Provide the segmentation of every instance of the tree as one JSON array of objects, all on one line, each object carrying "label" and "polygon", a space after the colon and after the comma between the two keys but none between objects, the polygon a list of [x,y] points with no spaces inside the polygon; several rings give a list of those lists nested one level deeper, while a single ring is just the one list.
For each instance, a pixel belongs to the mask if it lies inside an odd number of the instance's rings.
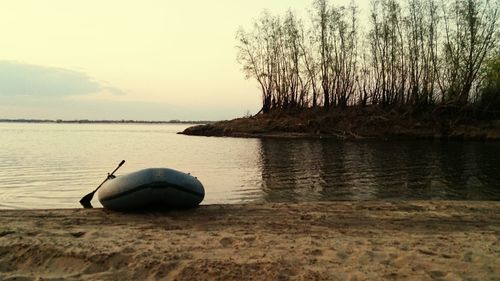
[{"label": "tree", "polygon": [[271,23],[273,20],[270,14],[266,12],[255,22],[253,32],[247,32],[240,28],[237,33],[237,40],[239,40],[237,61],[243,66],[243,70],[247,78],[254,78],[259,83],[262,93],[263,108],[260,110],[264,113],[268,113],[271,109],[271,102],[274,84],[273,80],[274,76],[275,66],[272,60],[272,53],[273,43],[270,36],[271,32]]},{"label": "tree", "polygon": [[485,57],[495,44],[496,40],[495,32],[497,27],[498,17],[498,5],[493,6],[489,0],[456,0],[450,4],[442,3],[444,17],[446,38],[444,43],[443,58],[444,62],[441,77],[442,90],[444,94],[444,100],[459,105],[464,105],[468,103],[471,96],[471,90],[478,81],[478,74],[482,67]]},{"label": "tree", "polygon": [[330,51],[331,53],[331,40],[330,33],[328,29],[328,23],[330,20],[331,13],[329,12],[330,8],[327,0],[315,0],[313,3],[314,10],[313,19],[313,30],[319,51],[319,69],[321,84],[323,95],[323,104],[326,109],[330,106],[330,88],[331,82],[330,65],[332,61]]},{"label": "tree", "polygon": [[479,105],[480,109],[488,111],[493,111],[500,114],[500,52],[497,52],[495,56],[486,61],[484,72],[484,76],[482,84],[482,89],[480,93],[479,101]]}]

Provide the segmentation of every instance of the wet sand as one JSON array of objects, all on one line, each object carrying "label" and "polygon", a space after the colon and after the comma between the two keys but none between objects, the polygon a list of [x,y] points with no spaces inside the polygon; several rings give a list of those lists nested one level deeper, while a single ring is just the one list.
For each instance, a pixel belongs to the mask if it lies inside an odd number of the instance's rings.
[{"label": "wet sand", "polygon": [[159,211],[139,213],[121,213],[101,209],[41,210],[0,210],[0,280],[291,280],[500,280],[500,202],[440,201],[370,201],[365,202],[291,203],[255,205],[211,205],[183,211]]}]

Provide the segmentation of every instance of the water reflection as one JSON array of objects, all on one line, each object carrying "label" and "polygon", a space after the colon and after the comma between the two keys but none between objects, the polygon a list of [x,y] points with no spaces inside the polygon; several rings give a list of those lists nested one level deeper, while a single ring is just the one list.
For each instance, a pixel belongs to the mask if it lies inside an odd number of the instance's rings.
[{"label": "water reflection", "polygon": [[260,148],[260,165],[262,176],[262,187],[265,201],[284,201],[349,200],[384,199],[390,198],[405,199],[461,199],[484,200],[500,200],[500,167],[497,162],[500,155],[500,144],[451,142],[335,142],[324,140],[289,140],[263,139]]}]

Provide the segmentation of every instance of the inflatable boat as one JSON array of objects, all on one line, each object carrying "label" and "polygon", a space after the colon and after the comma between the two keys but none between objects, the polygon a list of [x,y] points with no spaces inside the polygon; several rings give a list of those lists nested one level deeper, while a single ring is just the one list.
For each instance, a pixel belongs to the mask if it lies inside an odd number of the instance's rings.
[{"label": "inflatable boat", "polygon": [[150,168],[124,175],[110,178],[103,184],[98,193],[98,198],[102,205],[106,208],[117,210],[128,210],[150,208],[187,208],[194,207],[200,204],[204,198],[205,192],[203,186],[197,178],[185,173],[171,169],[165,168]]}]

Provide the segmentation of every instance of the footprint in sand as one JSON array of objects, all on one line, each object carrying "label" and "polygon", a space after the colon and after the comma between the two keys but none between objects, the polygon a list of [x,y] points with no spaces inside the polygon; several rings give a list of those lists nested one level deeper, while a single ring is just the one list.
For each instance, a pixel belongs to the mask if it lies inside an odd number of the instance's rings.
[{"label": "footprint in sand", "polygon": [[123,249],[121,252],[121,253],[126,254],[130,254],[135,252],[136,250],[132,247],[128,246],[124,248]]},{"label": "footprint in sand", "polygon": [[342,260],[346,260],[350,255],[350,254],[344,251],[340,251],[337,253],[337,257],[338,257]]},{"label": "footprint in sand", "polygon": [[225,237],[223,238],[219,241],[222,246],[224,247],[228,247],[232,245],[234,241],[232,238],[228,237]]},{"label": "footprint in sand", "polygon": [[86,232],[80,231],[76,231],[78,232],[72,232],[70,233],[73,237],[78,238],[83,237],[81,236],[85,235]]},{"label": "footprint in sand", "polygon": [[314,249],[316,250],[311,251],[311,254],[315,256],[318,256],[323,255],[323,251],[319,249]]},{"label": "footprint in sand", "polygon": [[430,271],[429,274],[430,275],[432,279],[439,279],[443,278],[446,274],[445,272],[441,271]]},{"label": "footprint in sand", "polygon": [[256,237],[254,236],[246,236],[248,237],[244,237],[244,241],[250,243],[254,242],[256,239]]},{"label": "footprint in sand", "polygon": [[1,280],[8,281],[30,281],[35,280],[34,278],[25,276],[12,276],[5,279],[3,279]]},{"label": "footprint in sand", "polygon": [[15,231],[11,230],[0,230],[0,237],[6,236],[12,234],[16,233]]}]

